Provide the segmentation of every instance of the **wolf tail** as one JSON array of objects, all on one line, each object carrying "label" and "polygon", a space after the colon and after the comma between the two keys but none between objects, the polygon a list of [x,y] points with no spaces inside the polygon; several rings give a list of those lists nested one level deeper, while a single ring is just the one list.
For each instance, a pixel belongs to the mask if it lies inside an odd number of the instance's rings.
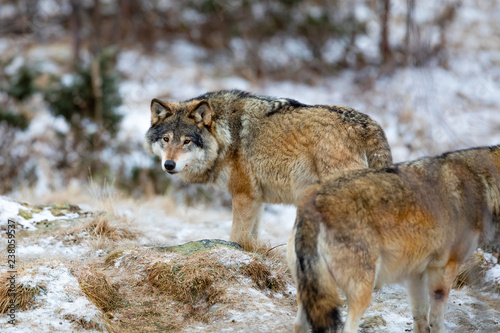
[{"label": "wolf tail", "polygon": [[374,124],[377,126],[371,126],[371,131],[367,137],[366,144],[366,148],[365,152],[369,168],[379,168],[388,167],[392,165],[393,163],[391,150],[385,134],[382,128],[378,124]]},{"label": "wolf tail", "polygon": [[342,303],[339,297],[336,283],[327,266],[327,263],[319,252],[318,246],[319,220],[306,212],[297,217],[297,223],[295,243],[296,264],[299,305],[299,311],[304,311],[307,319],[312,328],[313,333],[327,332],[331,330],[335,331],[341,322],[340,312],[338,308]]}]

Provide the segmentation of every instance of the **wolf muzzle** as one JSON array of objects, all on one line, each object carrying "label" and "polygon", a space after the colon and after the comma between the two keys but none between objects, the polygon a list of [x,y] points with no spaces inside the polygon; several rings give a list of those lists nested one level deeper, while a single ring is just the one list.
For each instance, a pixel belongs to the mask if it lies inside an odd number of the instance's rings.
[{"label": "wolf muzzle", "polygon": [[171,160],[167,160],[166,162],[165,160],[164,166],[167,172],[172,173],[176,166],[176,165],[175,161]]}]

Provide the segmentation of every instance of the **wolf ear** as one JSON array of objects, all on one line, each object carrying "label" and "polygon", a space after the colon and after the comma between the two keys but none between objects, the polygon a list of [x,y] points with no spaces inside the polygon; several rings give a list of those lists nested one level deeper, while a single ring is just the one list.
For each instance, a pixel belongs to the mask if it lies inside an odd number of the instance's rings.
[{"label": "wolf ear", "polygon": [[174,114],[174,110],[170,103],[162,101],[156,98],[152,100],[151,105],[151,125],[153,125],[158,122],[173,115]]},{"label": "wolf ear", "polygon": [[204,126],[209,127],[212,123],[212,116],[213,112],[211,108],[206,101],[202,101],[194,107],[188,112],[188,117],[194,119],[197,125],[201,128]]}]

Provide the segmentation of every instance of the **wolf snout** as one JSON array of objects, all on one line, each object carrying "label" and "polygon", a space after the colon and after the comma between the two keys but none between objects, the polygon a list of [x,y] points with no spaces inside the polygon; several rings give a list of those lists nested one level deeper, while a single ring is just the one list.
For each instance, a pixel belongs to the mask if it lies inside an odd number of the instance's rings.
[{"label": "wolf snout", "polygon": [[165,160],[164,166],[167,171],[173,171],[175,169],[176,165],[175,161],[171,160],[167,160],[166,162]]}]

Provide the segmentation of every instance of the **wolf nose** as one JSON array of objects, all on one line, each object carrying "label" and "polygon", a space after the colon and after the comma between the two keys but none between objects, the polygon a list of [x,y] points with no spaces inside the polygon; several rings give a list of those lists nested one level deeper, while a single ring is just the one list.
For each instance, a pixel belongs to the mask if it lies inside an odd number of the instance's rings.
[{"label": "wolf nose", "polygon": [[171,171],[175,169],[176,165],[175,161],[171,160],[166,160],[168,161],[165,161],[164,165],[166,170],[167,170]]}]

